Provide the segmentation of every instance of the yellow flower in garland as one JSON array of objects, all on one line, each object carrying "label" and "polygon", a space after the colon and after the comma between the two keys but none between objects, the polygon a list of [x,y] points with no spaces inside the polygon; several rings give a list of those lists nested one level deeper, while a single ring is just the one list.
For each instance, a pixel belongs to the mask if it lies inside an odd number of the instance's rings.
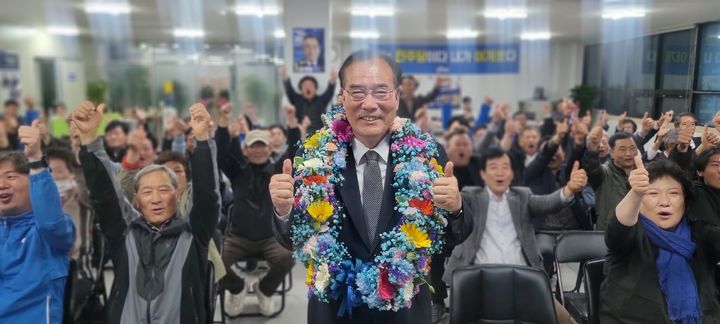
[{"label": "yellow flower in garland", "polygon": [[439,172],[441,176],[444,176],[443,166],[439,164],[437,160],[434,158],[432,158],[430,162],[431,165],[434,165],[434,169],[438,172]]},{"label": "yellow flower in garland", "polygon": [[317,132],[309,138],[307,140],[304,144],[304,148],[307,149],[314,149],[320,146],[320,137],[322,136],[322,132]]},{"label": "yellow flower in garland", "polygon": [[431,242],[428,237],[428,234],[424,232],[414,224],[410,223],[406,223],[401,226],[401,230],[407,237],[411,244],[417,248],[426,248],[431,246]]},{"label": "yellow flower in garland", "polygon": [[326,222],[329,217],[333,214],[334,208],[328,201],[320,200],[316,200],[307,207],[307,211],[313,219],[318,223],[322,223]]},{"label": "yellow flower in garland", "polygon": [[308,263],[308,266],[306,272],[306,278],[305,282],[307,286],[312,285],[313,281],[314,271],[314,262],[311,258]]}]

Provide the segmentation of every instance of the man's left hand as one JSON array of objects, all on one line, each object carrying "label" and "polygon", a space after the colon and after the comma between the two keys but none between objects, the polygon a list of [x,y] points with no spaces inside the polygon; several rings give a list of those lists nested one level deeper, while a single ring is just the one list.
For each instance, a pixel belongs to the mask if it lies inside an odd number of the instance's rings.
[{"label": "man's left hand", "polygon": [[208,140],[211,129],[211,119],[210,115],[204,105],[199,103],[192,105],[189,110],[191,118],[190,125],[192,129],[193,136],[199,141],[203,141]]},{"label": "man's left hand", "polygon": [[438,178],[433,181],[433,185],[432,192],[435,206],[439,207],[448,211],[453,214],[459,212],[462,206],[462,201],[457,180],[453,175],[453,162],[448,162],[445,167],[445,173],[444,177]]}]

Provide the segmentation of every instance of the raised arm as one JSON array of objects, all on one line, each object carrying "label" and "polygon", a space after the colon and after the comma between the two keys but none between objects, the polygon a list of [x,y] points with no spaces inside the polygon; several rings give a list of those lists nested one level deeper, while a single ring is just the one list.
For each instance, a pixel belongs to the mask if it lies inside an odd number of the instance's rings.
[{"label": "raised arm", "polygon": [[601,127],[595,126],[588,136],[588,138],[585,152],[582,158],[582,166],[587,172],[588,176],[588,180],[593,189],[597,189],[604,181],[605,177],[605,173],[600,163],[599,154],[599,146],[602,136],[603,131]]},{"label": "raised arm", "polygon": [[279,68],[281,76],[286,95],[288,99],[293,105],[297,105],[297,104],[302,98],[302,96],[294,90],[292,86],[291,81],[287,72],[287,69],[284,65]]},{"label": "raised arm", "polygon": [[436,77],[435,83],[432,90],[430,92],[423,96],[418,96],[416,99],[418,103],[419,106],[421,106],[431,102],[435,100],[440,93],[440,89],[441,81],[440,77]]},{"label": "raised arm", "polygon": [[202,104],[196,104],[190,107],[191,123],[193,135],[197,141],[197,145],[191,157],[193,198],[193,205],[189,215],[189,220],[194,236],[201,242],[206,245],[210,240],[215,230],[218,220],[217,216],[220,210],[220,203],[217,174],[210,143],[211,121],[210,115]]},{"label": "raised arm", "polygon": [[80,158],[83,171],[87,183],[93,208],[98,211],[97,215],[103,234],[109,239],[112,250],[123,244],[125,230],[130,222],[140,215],[125,198],[115,177],[111,161],[104,148],[102,139],[97,137],[97,130],[105,105],[101,104],[96,110],[91,102],[86,101],[73,114],[72,124],[78,131],[81,143]]},{"label": "raised arm", "polygon": [[334,67],[330,73],[329,77],[329,81],[326,89],[320,97],[320,102],[326,110],[328,104],[332,101],[333,96],[337,82],[337,78],[338,74],[336,69]]},{"label": "raised arm", "polygon": [[[71,218],[63,213],[59,192],[47,167],[30,169],[30,200],[34,217],[39,233],[48,244],[52,248],[69,253],[75,239],[75,228]],[[41,131],[39,127],[39,120],[34,120],[31,126],[21,126],[18,130],[19,141],[24,145],[24,153],[30,163],[42,160],[41,143]]]},{"label": "raised arm", "polygon": [[221,107],[218,122],[218,127],[215,134],[215,138],[217,149],[217,164],[221,171],[231,180],[235,178],[240,174],[242,166],[247,163],[240,151],[240,145],[236,137],[231,139],[230,131],[228,129],[230,117],[232,113],[232,104],[226,104]]}]

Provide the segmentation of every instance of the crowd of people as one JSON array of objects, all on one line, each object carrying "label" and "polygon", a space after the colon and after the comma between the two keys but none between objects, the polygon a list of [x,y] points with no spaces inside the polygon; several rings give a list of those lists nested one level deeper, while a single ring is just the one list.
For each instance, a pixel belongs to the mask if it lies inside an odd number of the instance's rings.
[{"label": "crowd of people", "polygon": [[[608,252],[600,299],[601,323],[714,323],[720,320],[720,306],[714,268],[720,257],[720,112],[699,132],[694,114],[666,111],[656,118],[647,113],[637,122],[622,113],[611,130],[608,113],[580,113],[577,105],[567,98],[556,101],[543,118],[531,118],[523,111],[511,112],[511,106],[485,97],[478,114],[474,113],[471,97],[463,98],[463,110],[449,121],[447,130],[414,138],[422,143],[423,164],[433,161],[424,186],[432,187],[420,200],[434,203],[435,213],[441,208],[444,230],[425,233],[429,250],[441,241],[424,271],[429,270],[427,284],[411,293],[412,306],[378,309],[365,294],[345,314],[343,301],[322,292],[320,273],[320,257],[307,240],[317,240],[329,227],[348,255],[363,264],[384,268],[379,258],[390,243],[383,240],[408,217],[391,216],[406,210],[398,193],[408,194],[397,179],[399,158],[397,130],[417,129],[419,134],[431,131],[427,104],[439,96],[440,80],[427,95],[416,95],[418,80],[402,73],[396,63],[381,55],[361,51],[350,56],[337,73],[334,69],[321,95],[315,77],[303,76],[295,89],[285,67],[279,70],[289,104],[282,108],[284,124],[260,125],[250,103],[242,114],[229,103],[218,104],[215,112],[199,103],[166,122],[160,142],[139,117],[133,130],[124,121],[111,121],[100,131],[105,105],[86,102],[65,116],[70,130],[66,138],[52,137],[45,115],[28,95],[25,99],[26,115],[21,118],[19,101],[6,100],[0,130],[0,249],[0,323],[59,322],[88,314],[65,307],[68,278],[96,278],[85,269],[101,269],[110,260],[115,277],[103,313],[108,323],[200,323],[212,318],[207,289],[210,266],[224,293],[224,308],[229,317],[242,314],[248,291],[256,292],[260,313],[271,317],[277,310],[273,296],[298,259],[308,268],[308,322],[434,323],[444,316],[453,270],[464,266],[490,263],[532,266],[553,275],[553,242],[535,235],[544,231],[605,230]],[[318,190],[324,174],[329,176],[330,206],[340,200],[347,216],[327,224],[328,216],[307,228],[317,234],[301,234],[297,227],[303,190]],[[238,260],[265,259],[270,269],[257,281],[233,269]],[[314,151],[344,152],[342,168],[307,166]],[[333,138],[316,145],[327,133],[338,137],[346,123],[352,137],[343,142]],[[558,322],[571,324],[573,320],[560,302],[555,304]],[[333,101],[342,106],[341,117],[326,115]],[[86,292],[70,298],[87,303]],[[321,169],[330,173],[302,174]]]}]

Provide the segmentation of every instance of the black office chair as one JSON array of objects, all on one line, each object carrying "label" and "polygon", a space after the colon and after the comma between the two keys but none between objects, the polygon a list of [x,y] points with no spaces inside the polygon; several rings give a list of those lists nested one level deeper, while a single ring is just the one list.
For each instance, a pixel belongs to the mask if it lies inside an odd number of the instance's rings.
[{"label": "black office chair", "polygon": [[[557,273],[557,284],[560,301],[565,307],[575,320],[584,323],[588,322],[588,314],[585,293],[580,292],[580,286],[582,285],[583,275],[582,269],[585,263],[589,260],[604,257],[607,253],[607,249],[604,238],[605,234],[601,231],[570,231],[564,233],[558,237],[555,246],[555,266]],[[560,266],[561,263],[571,263],[573,262],[579,262],[580,266],[577,274],[575,286],[567,292],[563,286],[562,272]]]},{"label": "black office chair", "polygon": [[599,324],[599,295],[600,287],[604,278],[604,272],[605,258],[586,261],[583,271],[585,278],[584,285],[586,294],[588,324]]},{"label": "black office chair", "polygon": [[526,266],[487,264],[460,268],[453,272],[450,305],[450,324],[473,323],[519,323],[556,324],[556,315],[548,278],[544,271]]}]

